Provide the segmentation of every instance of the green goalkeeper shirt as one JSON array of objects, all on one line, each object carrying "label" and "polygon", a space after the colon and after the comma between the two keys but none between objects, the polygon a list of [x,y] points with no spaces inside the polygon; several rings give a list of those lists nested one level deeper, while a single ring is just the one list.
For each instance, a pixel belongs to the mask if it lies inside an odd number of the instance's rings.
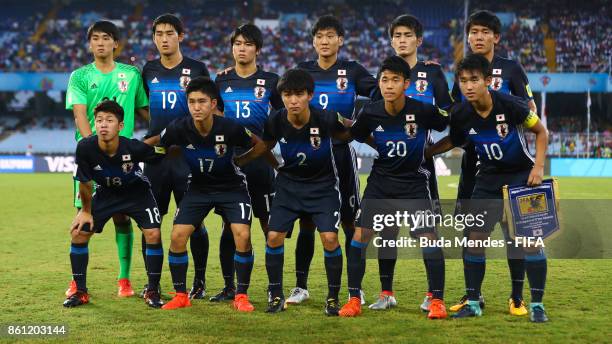
[{"label": "green goalkeeper shirt", "polygon": [[[93,133],[95,133],[94,120],[94,109],[101,102],[105,100],[114,100],[124,108],[124,126],[119,135],[129,138],[133,136],[135,110],[148,106],[148,99],[144,89],[141,75],[137,67],[121,63],[115,62],[115,68],[110,73],[102,73],[96,68],[95,63],[91,63],[75,70],[71,74],[67,90],[66,101],[66,109],[71,110],[76,103],[86,105],[88,120]],[[75,138],[78,142],[82,137],[77,127]]]}]

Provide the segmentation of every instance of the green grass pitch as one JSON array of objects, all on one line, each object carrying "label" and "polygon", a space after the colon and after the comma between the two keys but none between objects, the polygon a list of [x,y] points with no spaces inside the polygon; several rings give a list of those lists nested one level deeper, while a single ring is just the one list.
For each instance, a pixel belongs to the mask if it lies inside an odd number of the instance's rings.
[{"label": "green grass pitch", "polygon": [[[527,319],[508,316],[506,304],[510,289],[506,260],[489,260],[483,290],[487,303],[483,317],[477,319],[429,321],[418,308],[426,288],[423,262],[416,259],[397,261],[395,285],[399,306],[391,311],[377,312],[365,309],[362,317],[354,319],[328,318],[323,313],[326,286],[322,248],[318,242],[309,280],[311,300],[277,315],[265,315],[267,279],[264,262],[264,242],[258,223],[253,226],[253,243],[256,259],[249,293],[257,311],[251,314],[238,314],[227,304],[212,304],[207,301],[196,301],[191,308],[174,311],[151,310],[138,298],[121,299],[116,296],[117,257],[112,225],[91,241],[88,283],[91,294],[90,304],[74,309],[64,309],[61,305],[70,276],[68,228],[73,216],[71,176],[64,174],[46,174],[26,175],[4,174],[0,176],[0,239],[0,277],[0,325],[47,323],[68,324],[69,336],[62,338],[45,338],[44,341],[99,343],[159,342],[188,343],[209,342],[382,342],[475,343],[585,342],[596,343],[610,341],[612,300],[609,282],[612,260],[586,260],[550,259],[545,303],[551,320],[548,324],[531,324]],[[562,195],[569,198],[612,199],[612,184],[609,179],[560,178]],[[218,257],[219,217],[211,214],[206,220],[211,242],[207,276],[207,292],[216,293],[222,286]],[[461,260],[447,260],[446,299],[449,305],[463,294],[463,273]],[[373,301],[380,287],[377,263],[369,259],[364,284],[368,301]],[[136,290],[146,281],[140,254],[140,234],[135,235],[132,281]],[[285,287],[286,293],[294,284],[294,238],[286,243]],[[457,177],[439,177],[443,199],[455,198]],[[166,257],[162,279],[162,289],[166,295],[172,288]],[[162,228],[165,250],[168,246],[171,222],[168,216]],[[23,341],[25,337],[13,338],[0,335],[0,342]],[[346,300],[346,277],[344,273],[341,299]],[[528,283],[524,295],[529,300]],[[366,180],[362,175],[362,190]],[[29,339],[38,343],[42,339]]]}]

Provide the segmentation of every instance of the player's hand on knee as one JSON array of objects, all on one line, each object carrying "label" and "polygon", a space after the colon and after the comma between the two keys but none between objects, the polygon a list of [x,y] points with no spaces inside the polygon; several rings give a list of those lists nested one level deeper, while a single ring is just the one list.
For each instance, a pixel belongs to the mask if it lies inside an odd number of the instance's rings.
[{"label": "player's hand on knee", "polygon": [[543,167],[534,166],[531,171],[528,178],[527,185],[530,186],[537,186],[542,184],[543,177],[544,171]]},{"label": "player's hand on knee", "polygon": [[77,235],[81,230],[88,231],[93,227],[93,218],[91,214],[87,212],[85,212],[81,210],[77,215],[74,220],[71,227],[71,232],[77,231]]}]

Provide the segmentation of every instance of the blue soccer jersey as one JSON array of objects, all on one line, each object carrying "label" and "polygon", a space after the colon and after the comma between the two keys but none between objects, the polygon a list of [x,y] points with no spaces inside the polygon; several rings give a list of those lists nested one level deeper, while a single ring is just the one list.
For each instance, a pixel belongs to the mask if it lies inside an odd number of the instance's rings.
[{"label": "blue soccer jersey", "polygon": [[83,139],[77,144],[76,153],[76,162],[77,168],[75,172],[75,180],[82,182],[95,181],[97,188],[118,192],[128,192],[134,187],[149,187],[149,181],[143,176],[142,171],[139,166],[139,162],[154,162],[162,159],[166,151],[161,147],[153,147],[135,139],[129,139],[122,136],[119,137],[119,144],[116,154],[111,157],[105,154],[99,147],[97,134]]},{"label": "blue soccer jersey", "polygon": [[190,80],[196,77],[203,76],[209,77],[209,73],[205,64],[187,57],[183,57],[183,61],[178,65],[171,69],[164,67],[159,59],[147,62],[144,67],[142,73],[145,90],[149,97],[149,108],[151,120],[148,135],[152,136],[157,135],[175,119],[187,116],[190,117],[185,91],[186,87]]},{"label": "blue soccer jersey", "polygon": [[323,69],[319,66],[317,61],[308,61],[300,63],[297,67],[310,73],[315,81],[315,85],[314,96],[310,105],[320,109],[338,112],[346,118],[353,119],[354,115],[355,101],[358,96],[364,96],[370,98],[375,90],[377,85],[376,79],[361,65],[355,61],[337,60],[335,64],[327,69]]},{"label": "blue soccer jersey", "polygon": [[279,168],[279,173],[291,180],[308,182],[337,181],[336,170],[334,166],[332,150],[331,149],[332,143],[331,139],[335,132],[340,132],[346,130],[341,121],[341,115],[334,112],[319,110],[311,106],[309,122],[301,128],[297,129],[288,121],[286,108],[272,113],[266,124],[263,137],[264,141],[273,141],[279,143],[284,164]]},{"label": "blue soccer jersey", "polygon": [[[533,96],[526,73],[523,68],[518,62],[495,55],[491,62],[492,72],[492,82],[489,90],[511,95],[528,100],[532,100]],[[465,99],[461,93],[458,82],[456,79],[451,93],[453,98],[457,101],[464,101]]]},{"label": "blue soccer jersey", "polygon": [[434,64],[427,65],[423,62],[419,61],[412,69],[411,67],[410,85],[404,94],[413,99],[430,104],[435,105],[442,109],[448,109],[452,104],[452,99],[450,95],[448,85],[444,74],[440,65]]},{"label": "blue soccer jersey", "polygon": [[246,186],[245,178],[233,161],[235,148],[247,149],[252,146],[252,139],[249,131],[233,121],[226,118],[214,115],[213,124],[210,132],[204,137],[197,130],[193,121],[190,117],[185,117],[172,122],[161,134],[161,144],[165,146],[177,145],[182,148],[183,156],[189,167],[191,172],[189,187],[207,191],[225,191]]},{"label": "blue soccer jersey", "polygon": [[406,97],[406,104],[397,116],[388,114],[384,107],[384,100],[371,103],[364,106],[351,128],[351,134],[356,141],[363,142],[372,134],[378,155],[374,162],[371,173],[378,176],[396,180],[417,179],[428,178],[430,173],[423,168],[424,158],[424,151],[430,129],[442,131],[448,124],[448,116],[446,112],[434,106]]},{"label": "blue soccer jersey", "polygon": [[524,123],[528,120],[538,116],[531,112],[525,100],[520,98],[494,91],[490,91],[493,102],[493,108],[487,117],[483,118],[477,113],[469,102],[464,102],[454,107],[451,115],[450,136],[453,145],[460,146],[470,143],[474,145],[480,162],[479,169],[481,173],[512,172],[524,170],[533,167],[534,159],[530,153],[524,135]]},{"label": "blue soccer jersey", "polygon": [[239,77],[234,69],[224,75],[218,76],[215,81],[220,91],[224,106],[224,116],[237,122],[258,136],[262,136],[264,125],[272,109],[279,109],[283,107],[282,99],[278,93],[276,88],[278,81],[278,75],[273,73],[266,72],[258,69],[256,73],[246,78]]}]

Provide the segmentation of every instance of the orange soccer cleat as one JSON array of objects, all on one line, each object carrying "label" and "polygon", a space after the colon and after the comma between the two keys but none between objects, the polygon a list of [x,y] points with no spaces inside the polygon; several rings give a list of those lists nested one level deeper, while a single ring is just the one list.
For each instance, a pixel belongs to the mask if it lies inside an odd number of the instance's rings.
[{"label": "orange soccer cleat", "polygon": [[361,313],[361,298],[359,297],[351,297],[347,303],[343,306],[339,312],[339,316],[344,317],[355,317],[360,315]]},{"label": "orange soccer cleat", "polygon": [[119,297],[130,297],[134,295],[136,295],[135,294],[134,290],[133,290],[130,282],[128,278],[118,279],[118,293],[117,293]]},{"label": "orange soccer cleat", "polygon": [[431,302],[429,310],[428,317],[430,319],[442,319],[447,318],[448,314],[447,315],[446,307],[443,300],[439,299],[432,299]]},{"label": "orange soccer cleat", "polygon": [[65,293],[66,297],[69,297],[75,293],[76,293],[77,289],[76,282],[75,280],[71,280],[69,287],[66,291]]},{"label": "orange soccer cleat", "polygon": [[234,308],[238,311],[243,312],[253,312],[255,308],[254,307],[250,302],[247,294],[236,294],[233,303],[232,303]]},{"label": "orange soccer cleat", "polygon": [[191,303],[189,299],[189,295],[187,293],[183,293],[177,292],[171,301],[170,301],[161,307],[162,309],[166,310],[170,310],[180,308],[191,307]]}]

